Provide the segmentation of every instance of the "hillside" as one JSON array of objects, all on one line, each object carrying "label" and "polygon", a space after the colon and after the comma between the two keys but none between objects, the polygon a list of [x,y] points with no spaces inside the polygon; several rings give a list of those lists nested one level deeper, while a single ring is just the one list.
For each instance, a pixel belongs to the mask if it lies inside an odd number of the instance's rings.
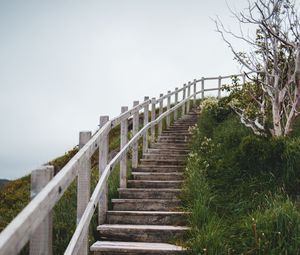
[{"label": "hillside", "polygon": [[7,179],[0,179],[0,188],[9,182],[9,180]]},{"label": "hillside", "polygon": [[191,212],[189,222],[192,229],[187,239],[186,245],[192,250],[192,254],[289,254],[300,254],[300,214],[299,210],[300,180],[300,148],[299,127],[298,123],[292,137],[286,137],[274,138],[254,135],[252,131],[241,124],[237,116],[226,103],[226,97],[218,101],[214,99],[209,99],[203,102],[200,118],[197,125],[193,130],[193,143],[185,174],[186,176],[184,197],[186,210]]}]

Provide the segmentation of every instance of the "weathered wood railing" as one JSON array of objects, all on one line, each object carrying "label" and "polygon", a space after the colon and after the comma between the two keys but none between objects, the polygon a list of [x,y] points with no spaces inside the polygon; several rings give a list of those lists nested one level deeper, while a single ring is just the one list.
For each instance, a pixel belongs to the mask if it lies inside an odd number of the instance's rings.
[{"label": "weathered wood railing", "polygon": [[[173,92],[169,91],[166,95],[160,94],[159,99],[146,97],[143,102],[134,101],[133,108],[123,107],[119,116],[111,120],[106,116],[100,116],[100,129],[92,136],[90,132],[80,132],[79,151],[63,168],[53,179],[53,166],[44,166],[37,170],[32,172],[32,200],[25,208],[0,234],[0,255],[9,254],[17,254],[30,239],[30,254],[52,254],[52,222],[51,213],[53,208],[77,176],[77,227],[64,254],[88,254],[88,230],[91,219],[98,206],[99,224],[104,223],[107,209],[107,181],[115,166],[120,163],[120,187],[124,188],[127,184],[127,154],[132,148],[132,167],[136,168],[138,164],[138,142],[142,138],[143,146],[143,153],[147,152],[149,139],[153,143],[157,135],[162,134],[164,120],[168,128],[171,123],[171,115],[177,121],[181,108],[181,116],[190,111],[191,103],[196,104],[197,96],[205,97],[205,92],[217,91],[217,96],[221,97],[221,90],[222,80],[231,78],[231,76],[202,78],[186,84],[180,89],[176,88]],[[120,152],[108,163],[108,137],[110,130],[120,125]],[[91,161],[91,157],[99,148],[99,180],[91,196],[90,195]],[[133,137],[128,141],[128,118],[132,118],[132,129]],[[218,80],[217,87],[205,88],[205,81]],[[144,119],[143,126],[139,131],[139,116],[142,109]],[[245,83],[245,74],[239,74],[242,78],[242,82]],[[180,92],[183,100],[179,101]],[[149,109],[151,105],[151,113],[149,117]],[[158,107],[158,115],[155,114]],[[201,88],[197,89],[199,83]],[[172,97],[175,98],[172,104]],[[156,125],[158,134],[156,134]],[[165,99],[166,103],[164,108]]]}]

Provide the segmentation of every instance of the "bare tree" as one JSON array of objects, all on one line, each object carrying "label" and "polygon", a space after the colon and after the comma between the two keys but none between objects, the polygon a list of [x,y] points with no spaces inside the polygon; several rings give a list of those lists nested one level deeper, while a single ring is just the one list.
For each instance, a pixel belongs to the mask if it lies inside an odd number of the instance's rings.
[{"label": "bare tree", "polygon": [[[252,1],[248,0],[248,6],[244,11],[240,12],[231,11],[235,18],[240,23],[240,29],[239,33],[235,33],[225,27],[218,17],[215,21],[216,28],[236,58],[245,69],[257,73],[257,78],[253,81],[259,85],[261,89],[257,95],[250,88],[247,91],[257,108],[257,116],[250,118],[245,111],[245,109],[237,106],[232,108],[240,115],[243,122],[257,133],[266,132],[266,126],[265,122],[269,113],[272,124],[270,129],[272,136],[285,136],[291,133],[296,118],[299,114],[300,98],[300,28],[299,19],[294,1],[286,0],[256,0]],[[239,39],[251,46],[252,51],[246,52],[240,52],[234,48],[231,39]],[[252,37],[245,30],[245,26],[255,26],[256,30],[256,36]]]}]

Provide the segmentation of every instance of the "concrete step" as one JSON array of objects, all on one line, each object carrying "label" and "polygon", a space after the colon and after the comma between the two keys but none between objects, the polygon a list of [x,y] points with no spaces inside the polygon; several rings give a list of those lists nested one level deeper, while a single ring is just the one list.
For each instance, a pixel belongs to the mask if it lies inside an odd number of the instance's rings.
[{"label": "concrete step", "polygon": [[97,226],[99,233],[102,240],[121,241],[127,241],[148,242],[152,242],[156,243],[169,242],[182,237],[186,234],[189,229],[188,227],[177,226],[161,225],[132,225],[124,224],[126,225],[120,224],[105,224]]},{"label": "concrete step", "polygon": [[128,188],[122,188],[118,189],[119,193],[119,197],[122,199],[169,199],[173,200],[177,198],[180,194],[181,193],[181,189],[165,189],[167,188],[159,189],[148,189]]},{"label": "concrete step", "polygon": [[133,171],[138,172],[159,172],[163,173],[176,172],[183,172],[184,166],[182,165],[146,165],[142,164],[137,167],[139,168],[133,169]]},{"label": "concrete step", "polygon": [[182,187],[183,181],[177,181],[179,180],[173,181],[167,180],[163,181],[159,180],[128,180],[128,187],[131,188],[171,188],[178,189]]},{"label": "concrete step", "polygon": [[121,210],[128,211],[176,211],[181,204],[180,200],[174,199],[122,199],[112,199],[113,209],[114,210],[123,211]]},{"label": "concrete step", "polygon": [[182,160],[178,159],[174,160],[160,159],[142,159],[140,160],[141,164],[142,164],[146,166],[149,165],[153,166],[154,165],[183,165],[185,164],[185,160],[183,158]]},{"label": "concrete step", "polygon": [[153,225],[183,225],[187,224],[187,219],[188,213],[184,212],[176,212],[156,211],[107,211],[107,224],[130,224]]},{"label": "concrete step", "polygon": [[120,255],[124,254],[129,255],[154,255],[152,254],[159,255],[180,255],[186,253],[186,249],[182,247],[175,245],[164,243],[157,243],[135,242],[129,242],[107,241],[97,241],[92,245],[90,250],[96,255],[101,255],[105,254],[114,255]]},{"label": "concrete step", "polygon": [[183,180],[183,173],[174,172],[166,173],[160,173],[142,172],[132,172],[133,179],[136,180],[174,180]]}]

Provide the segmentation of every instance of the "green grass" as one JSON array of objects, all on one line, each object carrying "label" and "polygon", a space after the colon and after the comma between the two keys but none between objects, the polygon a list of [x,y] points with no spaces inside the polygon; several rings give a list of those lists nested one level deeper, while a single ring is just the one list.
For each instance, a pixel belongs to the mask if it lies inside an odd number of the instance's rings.
[{"label": "green grass", "polygon": [[244,127],[226,105],[223,100],[219,102],[209,99],[201,114],[198,124],[194,129],[192,151],[189,157],[185,174],[185,179],[183,199],[186,210],[192,212],[189,218],[189,223],[192,229],[185,244],[190,248],[191,254],[300,254],[300,216],[297,206],[297,198],[299,194],[300,166],[300,139],[295,136],[291,138],[282,138],[260,137],[253,135],[251,131]]}]

